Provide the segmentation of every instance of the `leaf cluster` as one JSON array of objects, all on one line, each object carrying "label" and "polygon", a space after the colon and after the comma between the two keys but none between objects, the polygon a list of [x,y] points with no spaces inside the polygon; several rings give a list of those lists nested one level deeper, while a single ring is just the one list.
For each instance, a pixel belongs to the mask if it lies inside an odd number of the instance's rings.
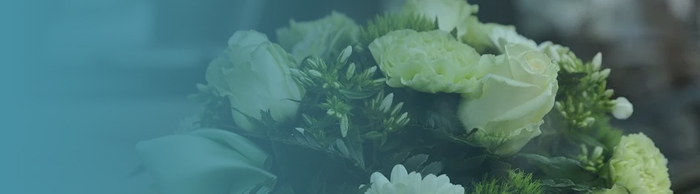
[{"label": "leaf cluster", "polygon": [[521,171],[513,171],[515,170],[509,172],[507,177],[496,178],[492,177],[488,177],[483,180],[479,182],[475,182],[472,187],[467,193],[472,194],[544,194],[546,190],[542,186],[539,181],[533,178],[532,174],[528,174]]}]

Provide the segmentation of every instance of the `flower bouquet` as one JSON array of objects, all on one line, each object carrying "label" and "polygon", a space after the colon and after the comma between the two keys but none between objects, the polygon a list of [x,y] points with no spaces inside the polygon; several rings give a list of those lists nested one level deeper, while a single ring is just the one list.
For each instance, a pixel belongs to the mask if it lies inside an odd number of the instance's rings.
[{"label": "flower bouquet", "polygon": [[462,0],[407,0],[400,12],[386,13],[361,25],[341,13],[334,12],[320,20],[300,22],[291,21],[289,26],[278,30],[275,43],[257,31],[237,31],[228,42],[228,48],[210,64],[206,72],[207,84],[197,85],[200,93],[193,95],[204,107],[196,122],[177,134],[138,143],[137,149],[146,169],[154,179],[153,189],[159,193],[177,194],[463,194],[621,193],[646,194],[671,193],[666,159],[645,134],[627,134],[609,125],[609,118],[626,119],[633,113],[632,104],[623,97],[612,99],[613,90],[605,88],[610,69],[601,69],[602,56],[598,54],[590,61],[582,61],[566,47],[549,42],[539,44],[516,33],[515,27],[481,22],[475,15],[479,8]]}]

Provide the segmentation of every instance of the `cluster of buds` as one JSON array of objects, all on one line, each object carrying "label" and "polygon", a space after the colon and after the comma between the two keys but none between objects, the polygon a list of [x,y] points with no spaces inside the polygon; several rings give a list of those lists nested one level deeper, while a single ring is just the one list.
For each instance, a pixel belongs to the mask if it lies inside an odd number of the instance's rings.
[{"label": "cluster of buds", "polygon": [[359,73],[355,73],[356,71],[356,65],[353,63],[351,63],[348,68],[346,72],[346,78],[348,79],[349,87],[352,91],[374,91],[379,90],[384,87],[387,79],[383,77],[379,78],[375,78],[378,68],[375,66],[370,67]]},{"label": "cluster of buds", "polygon": [[348,115],[350,115],[353,107],[343,101],[343,100],[336,96],[331,96],[327,98],[325,103],[320,104],[320,108],[326,110],[326,114],[337,119],[340,123],[340,130],[343,138],[346,136],[349,128],[349,120]]},{"label": "cluster of buds", "polygon": [[317,89],[319,88],[324,90],[333,89],[339,89],[342,87],[341,83],[337,80],[338,72],[331,68],[321,58],[315,57],[306,58],[299,69],[292,69],[290,70],[295,80],[308,90],[311,89]]},{"label": "cluster of buds", "polygon": [[380,129],[387,133],[396,131],[404,127],[409,123],[410,119],[407,112],[401,112],[404,103],[401,102],[394,104],[394,94],[392,93],[385,95],[383,91],[382,91],[377,94],[375,98],[366,102],[366,106],[368,111],[367,114],[378,121],[375,126]]},{"label": "cluster of buds", "polygon": [[568,123],[574,127],[579,128],[583,128],[592,126],[595,122],[595,118],[592,116],[592,112],[586,108],[582,102],[576,103],[571,97],[567,97],[567,99],[563,101],[559,101],[555,102],[555,107],[560,114]]},{"label": "cluster of buds", "polygon": [[572,52],[567,48],[559,45],[543,43],[542,49],[561,67],[562,71],[572,74],[579,74],[582,76],[576,79],[576,82],[563,88],[559,89],[563,91],[565,98],[559,100],[555,103],[555,107],[568,123],[571,126],[577,128],[584,128],[592,126],[595,122],[596,117],[611,111],[615,105],[615,101],[611,100],[614,92],[612,89],[607,89],[607,79],[611,72],[609,68],[602,69],[602,53],[597,53],[590,62],[584,63]]},{"label": "cluster of buds", "polygon": [[576,158],[580,161],[583,168],[591,172],[597,172],[601,170],[604,166],[605,162],[604,163],[603,148],[598,146],[597,146],[592,150],[594,151],[589,153],[587,146],[583,145],[581,145],[581,152]]}]

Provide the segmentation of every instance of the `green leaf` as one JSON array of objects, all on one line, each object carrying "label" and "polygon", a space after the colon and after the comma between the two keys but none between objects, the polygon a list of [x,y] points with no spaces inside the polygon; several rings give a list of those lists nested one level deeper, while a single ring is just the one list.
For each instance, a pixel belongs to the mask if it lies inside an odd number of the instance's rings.
[{"label": "green leaf", "polygon": [[311,146],[308,140],[308,138],[306,134],[298,131],[296,130],[292,130],[292,135],[298,144],[299,145],[308,147],[312,147],[313,149],[313,146]]},{"label": "green leaf", "polygon": [[443,164],[440,162],[432,162],[423,168],[420,173],[421,173],[422,176],[425,176],[429,174],[438,175],[441,173],[444,168]]},{"label": "green leaf", "polygon": [[344,141],[340,139],[336,139],[335,143],[335,147],[337,151],[339,151],[342,155],[347,157],[351,157],[348,149]]},{"label": "green leaf", "polygon": [[338,56],[337,60],[336,58],[336,63],[337,65],[346,64],[350,56],[353,52],[352,50],[352,46],[348,46],[342,50]]},{"label": "green leaf", "polygon": [[362,136],[363,139],[374,140],[378,140],[383,138],[384,134],[377,131],[371,131],[367,133],[366,133],[363,135]]},{"label": "green leaf", "polygon": [[351,128],[348,132],[347,136],[345,138],[346,148],[347,146],[350,156],[350,158],[353,159],[357,166],[364,169],[365,167],[363,143],[362,138],[361,138],[359,133],[359,129],[355,128]]},{"label": "green leaf", "polygon": [[469,167],[477,167],[482,166],[487,159],[488,155],[478,155],[480,156],[476,156],[468,158],[465,160],[462,166]]},{"label": "green leaf", "polygon": [[580,72],[570,73],[565,71],[559,71],[558,82],[560,86],[561,87],[574,88],[578,86],[581,81],[581,79],[588,75],[586,74],[588,73]]},{"label": "green leaf", "polygon": [[267,129],[271,129],[275,127],[277,123],[277,120],[276,122],[271,114],[271,112],[268,108],[267,110],[261,110],[260,113],[261,117],[260,122],[262,122]]},{"label": "green leaf", "polygon": [[[245,116],[248,121],[257,129],[260,129],[260,131],[266,131],[270,125],[275,125],[272,123],[266,123],[261,120],[263,119],[260,120],[241,111],[233,107],[230,108],[234,111],[236,111]],[[262,111],[260,112],[261,116],[266,112]]]},{"label": "green leaf", "polygon": [[304,132],[304,134],[303,135],[306,140],[306,141],[310,147],[315,148],[321,148],[321,146],[318,142],[316,138],[311,134]]},{"label": "green leaf", "polygon": [[553,192],[559,193],[563,193],[563,191],[572,191],[583,192],[588,193],[598,189],[594,187],[589,185],[579,184],[574,183],[572,180],[568,179],[546,179],[540,181],[540,184],[544,187]]},{"label": "green leaf", "polygon": [[451,35],[457,39],[460,39],[460,37],[458,37],[458,32],[457,28],[454,28],[450,33]]},{"label": "green leaf", "polygon": [[579,161],[572,159],[564,157],[546,157],[541,155],[533,154],[519,154],[515,156],[524,157],[528,162],[538,167],[547,177],[557,179],[570,179],[576,182],[585,182],[592,181],[596,179],[597,175],[592,173],[588,171],[583,168]]},{"label": "green leaf", "polygon": [[403,164],[408,171],[418,171],[419,167],[424,164],[427,160],[429,156],[426,154],[417,154],[419,155],[415,155],[407,159]]},{"label": "green leaf", "polygon": [[339,120],[337,117],[330,116],[326,115],[326,116],[319,120],[312,126],[309,128],[318,129],[325,129],[330,127],[336,124]]},{"label": "green leaf", "polygon": [[394,154],[392,154],[384,160],[383,165],[386,166],[393,166],[400,163],[406,159],[410,154],[411,153],[410,150],[405,150],[403,151],[397,152]]},{"label": "green leaf", "polygon": [[571,137],[573,138],[578,142],[583,143],[587,145],[595,147],[599,147],[606,148],[607,146],[602,143],[595,138],[587,134],[583,133],[576,133]]},{"label": "green leaf", "polygon": [[340,92],[343,96],[349,99],[356,100],[365,99],[370,97],[374,95],[378,92],[378,90],[364,91],[356,91],[345,89],[341,89]]}]

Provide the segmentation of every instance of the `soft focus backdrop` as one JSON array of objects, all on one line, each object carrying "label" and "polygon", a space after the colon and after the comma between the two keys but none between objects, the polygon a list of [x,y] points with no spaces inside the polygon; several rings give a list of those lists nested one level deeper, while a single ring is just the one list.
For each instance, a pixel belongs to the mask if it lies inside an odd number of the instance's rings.
[{"label": "soft focus backdrop", "polygon": [[[197,105],[186,100],[185,96],[195,91],[194,84],[203,82],[206,65],[225,47],[227,38],[239,29],[256,29],[274,38],[274,29],[288,24],[291,17],[301,21],[319,18],[335,10],[345,13],[362,23],[383,10],[396,10],[402,0],[39,0],[11,0],[0,3],[1,38],[0,101],[0,127],[3,131],[0,141],[0,193],[33,194],[137,194],[142,193],[150,181],[146,175],[132,174],[139,164],[132,148],[136,142],[173,133],[182,119],[197,113]],[[516,25],[519,32],[538,41],[551,40],[572,48],[583,59],[589,58],[599,51],[603,53],[603,65],[613,69],[610,84],[618,94],[628,97],[635,105],[635,113],[630,120],[615,124],[630,131],[642,131],[652,136],[671,162],[671,173],[677,193],[699,193],[700,175],[700,90],[697,83],[700,76],[698,32],[700,3],[695,0],[470,0],[481,7],[480,18],[487,21]]]}]

